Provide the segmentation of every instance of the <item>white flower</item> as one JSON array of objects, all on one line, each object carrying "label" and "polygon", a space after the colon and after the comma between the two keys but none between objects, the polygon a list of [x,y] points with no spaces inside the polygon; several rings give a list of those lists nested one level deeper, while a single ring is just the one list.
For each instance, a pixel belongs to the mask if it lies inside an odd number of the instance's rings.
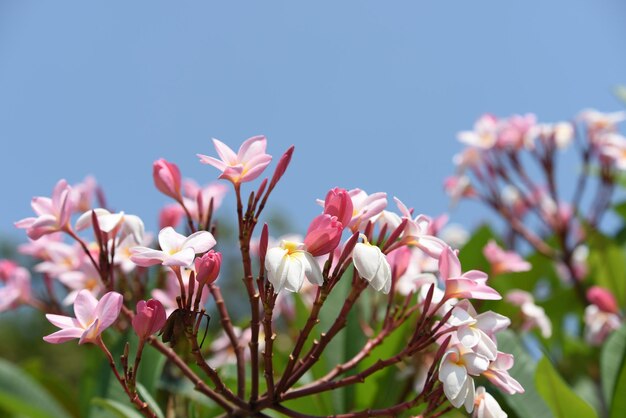
[{"label": "white flower", "polygon": [[268,273],[268,280],[273,284],[275,293],[278,293],[284,289],[291,292],[298,292],[302,286],[305,276],[311,283],[319,286],[323,284],[323,279],[322,272],[318,264],[312,255],[305,250],[304,244],[290,241],[283,240],[278,247],[271,248],[267,252],[265,262],[265,267]]},{"label": "white flower", "polygon": [[391,286],[391,268],[385,256],[378,247],[368,243],[364,236],[365,243],[357,243],[353,251],[352,255],[355,267],[362,278],[368,281],[370,285],[377,291],[381,291],[386,294],[389,293]]},{"label": "white flower", "polygon": [[438,378],[443,384],[445,394],[452,405],[458,408],[464,405],[467,412],[472,412],[474,407],[475,391],[474,382],[471,375],[478,376],[487,369],[489,365],[489,361],[485,358],[471,351],[463,349],[461,346],[450,347],[444,355],[440,365]]},{"label": "white flower", "polygon": [[475,398],[475,408],[472,417],[475,418],[507,418],[508,416],[502,409],[495,399],[490,394],[486,392],[485,388],[481,386],[476,389]]}]

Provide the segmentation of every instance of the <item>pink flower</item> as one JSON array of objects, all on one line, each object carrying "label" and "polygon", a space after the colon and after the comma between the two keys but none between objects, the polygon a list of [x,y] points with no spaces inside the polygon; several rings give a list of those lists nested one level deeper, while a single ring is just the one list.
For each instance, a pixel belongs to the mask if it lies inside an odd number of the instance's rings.
[{"label": "pink flower", "polygon": [[93,197],[98,192],[98,185],[94,177],[88,176],[80,183],[74,184],[71,190],[70,199],[72,202],[73,210],[78,213],[82,213],[91,209]]},{"label": "pink flower", "polygon": [[153,164],[153,177],[155,185],[159,191],[179,202],[182,200],[181,185],[181,176],[180,171],[177,165],[169,162],[164,159],[158,159]]},{"label": "pink flower", "polygon": [[338,220],[343,226],[347,226],[352,218],[353,214],[353,205],[352,200],[348,192],[344,189],[336,187],[328,192],[324,201],[324,209],[323,213],[333,216],[336,216]]},{"label": "pink flower", "polygon": [[515,289],[506,294],[506,300],[512,304],[520,307],[523,320],[523,322],[521,327],[522,331],[527,331],[537,327],[540,331],[543,338],[549,338],[552,334],[552,325],[543,308],[535,304],[533,296],[524,290]]},{"label": "pink flower", "polygon": [[380,192],[369,195],[364,191],[360,189],[353,189],[348,192],[351,199],[352,200],[353,212],[350,222],[347,226],[355,233],[360,227],[365,225],[367,221],[377,216],[384,210],[387,205],[386,193]]},{"label": "pink flower", "polygon": [[514,359],[513,355],[501,352],[498,352],[496,359],[490,363],[488,369],[482,373],[494,385],[504,392],[510,395],[517,393],[524,393],[524,389],[519,383],[519,382],[509,375],[508,370],[512,368],[514,364]]},{"label": "pink flower", "polygon": [[596,305],[592,304],[585,308],[584,318],[585,326],[585,340],[591,345],[598,346],[602,344],[610,334],[621,326],[621,322],[620,317],[616,314],[604,311]]},{"label": "pink flower", "polygon": [[228,180],[236,184],[251,181],[257,178],[269,164],[272,158],[270,155],[265,153],[266,147],[266,140],[265,136],[254,136],[245,141],[239,149],[237,154],[229,147],[217,139],[213,139],[215,148],[221,160],[201,154],[197,154],[202,163],[214,166],[222,172],[219,178]]},{"label": "pink flower", "polygon": [[605,312],[617,314],[619,311],[618,305],[616,299],[610,291],[599,286],[592,286],[587,292],[587,298],[590,303],[594,304],[603,311]]},{"label": "pink flower", "polygon": [[34,240],[38,239],[44,235],[60,231],[69,227],[69,222],[72,211],[72,203],[70,199],[70,195],[71,189],[65,180],[60,180],[56,185],[52,194],[52,198],[44,197],[33,197],[31,204],[32,208],[38,216],[37,218],[32,217],[23,219],[15,223],[15,227],[26,229],[27,236]]},{"label": "pink flower", "polygon": [[19,267],[18,264],[11,260],[5,259],[1,259],[0,262],[0,281],[4,282],[8,280],[8,279],[12,274],[15,270],[15,269]]},{"label": "pink flower", "polygon": [[161,230],[158,236],[159,244],[162,250],[161,251],[139,246],[131,248],[131,260],[138,265],[144,267],[160,264],[167,266],[190,266],[193,262],[196,254],[203,253],[212,248],[217,243],[211,233],[204,231],[197,232],[187,237],[178,233],[172,227],[168,227]]},{"label": "pink flower", "polygon": [[[14,309],[24,303],[29,303],[31,300],[31,277],[29,271],[21,266],[16,265],[3,273],[7,273],[6,278],[3,278],[4,286],[0,287],[0,312]],[[6,262],[4,267],[7,267]]]},{"label": "pink flower", "polygon": [[62,343],[75,338],[79,338],[79,344],[90,343],[96,343],[101,333],[107,328],[114,323],[119,315],[123,301],[122,295],[116,292],[110,292],[104,295],[99,302],[87,289],[79,292],[74,303],[74,310],[76,318],[66,316],[47,314],[46,317],[52,324],[62,329],[61,330],[44,337],[44,341],[55,344]]},{"label": "pink flower", "polygon": [[154,299],[147,300],[147,302],[142,300],[137,303],[136,308],[136,314],[132,321],[133,328],[141,340],[144,340],[161,329],[164,325],[166,321],[166,314],[163,305],[158,301]]},{"label": "pink flower", "polygon": [[327,254],[333,251],[339,245],[343,229],[342,223],[338,221],[336,216],[332,216],[327,214],[323,214],[316,217],[311,223],[304,239],[304,243],[308,252],[315,257]]},{"label": "pink flower", "polygon": [[473,131],[464,131],[459,133],[458,136],[459,141],[471,146],[483,149],[490,149],[496,145],[498,120],[494,115],[486,114],[482,116],[475,122]]},{"label": "pink flower", "polygon": [[536,124],[536,116],[533,114],[528,114],[524,115],[514,115],[504,120],[499,124],[497,146],[504,148],[517,150],[523,147],[528,141],[530,137],[529,133]]},{"label": "pink flower", "polygon": [[522,272],[531,270],[531,265],[518,254],[512,251],[504,251],[494,240],[490,240],[483,250],[483,253],[491,265],[491,270],[493,275],[511,272]]},{"label": "pink flower", "polygon": [[450,247],[446,247],[441,254],[439,261],[439,268],[440,276],[445,283],[445,298],[466,298],[488,300],[499,300],[502,298],[498,292],[486,285],[488,276],[483,272],[476,270],[471,270],[465,273],[462,273],[460,262],[457,255]]},{"label": "pink flower", "polygon": [[196,280],[202,285],[213,283],[217,278],[220,271],[222,259],[222,253],[211,250],[195,260]]}]

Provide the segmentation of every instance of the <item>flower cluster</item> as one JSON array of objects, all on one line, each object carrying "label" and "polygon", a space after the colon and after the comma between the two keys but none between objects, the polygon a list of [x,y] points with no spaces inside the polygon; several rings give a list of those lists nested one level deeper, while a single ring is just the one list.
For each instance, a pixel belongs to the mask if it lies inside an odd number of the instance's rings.
[{"label": "flower cluster", "polygon": [[[514,362],[512,356],[499,351],[495,334],[510,324],[509,319],[490,311],[478,314],[469,299],[488,301],[502,298],[490,285],[487,273],[477,270],[463,271],[458,251],[439,237],[447,217],[414,216],[413,210],[395,197],[396,210],[390,209],[384,191],[370,194],[361,189],[332,188],[321,201],[321,213],[311,220],[303,238],[292,235],[273,240],[268,224],[263,225],[259,236],[254,233],[268,198],[288,168],[294,148],[290,148],[279,158],[272,177],[263,179],[244,202],[242,188],[261,177],[271,161],[265,136],[256,136],[244,141],[237,153],[217,139],[213,142],[219,158],[198,154],[201,162],[219,169],[219,178],[232,183],[237,204],[238,245],[250,315],[241,317],[241,295],[236,295],[236,303],[222,295],[217,281],[222,272],[222,253],[215,250],[229,242],[218,237],[213,217],[227,190],[223,184],[213,183],[201,188],[193,180],[183,179],[179,166],[162,158],[154,162],[152,171],[155,188],[174,201],[159,212],[160,231],[154,244],[140,217],[107,209],[102,193],[93,179],[72,187],[60,180],[50,198],[35,198],[32,205],[38,217],[16,222],[32,240],[20,250],[40,260],[34,270],[41,275],[48,291],[47,298],[33,298],[28,271],[6,260],[0,266],[2,310],[25,302],[47,312],[48,321],[61,329],[43,338],[55,344],[78,338],[79,344],[92,343],[101,349],[130,402],[146,417],[158,416],[137,390],[137,373],[145,344],[154,346],[199,391],[230,416],[255,415],[268,408],[295,417],[285,404],[288,400],[317,395],[360,382],[376,383],[369,377],[382,370],[408,364],[414,357],[426,359],[423,365],[429,370],[418,389],[376,411],[377,415],[394,415],[402,410],[422,408],[424,416],[438,414],[447,401],[479,416],[503,416],[495,399],[482,388],[475,389],[474,378],[483,376],[508,395],[524,391],[508,371]],[[355,352],[315,381],[309,378],[311,369],[332,350],[333,340],[350,326],[359,334]],[[492,263],[492,273],[528,270],[524,260],[491,242],[485,253]],[[139,340],[136,349],[125,348],[119,367],[101,335],[109,329],[123,332],[132,327]],[[367,359],[393,334],[406,343],[371,364]],[[216,311],[220,320],[202,327],[207,310]],[[348,319],[360,313],[365,304],[371,313],[369,320]],[[208,332],[213,342],[207,350],[201,349]],[[344,416],[362,416],[370,413],[353,409]],[[302,315],[301,308],[308,310],[295,329],[294,315]],[[514,132],[509,132],[505,143],[515,143]],[[341,304],[339,310],[325,302],[333,299]],[[61,315],[71,305],[75,316]],[[226,373],[226,364],[235,369],[234,377]],[[335,319],[320,325],[322,315]],[[99,206],[91,202],[97,194]],[[58,300],[57,289],[64,289]]]}]

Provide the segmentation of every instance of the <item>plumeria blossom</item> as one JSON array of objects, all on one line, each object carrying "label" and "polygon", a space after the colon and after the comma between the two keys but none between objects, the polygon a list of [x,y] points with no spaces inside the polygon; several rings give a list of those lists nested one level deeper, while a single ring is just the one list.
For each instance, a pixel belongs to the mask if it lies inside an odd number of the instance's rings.
[{"label": "plumeria blossom", "polygon": [[62,233],[58,232],[59,233],[53,233],[43,236],[37,240],[33,240],[29,238],[29,242],[18,246],[18,252],[21,254],[28,255],[38,259],[47,260],[49,257],[48,252],[50,245],[52,245],[62,241]]},{"label": "plumeria blossom", "polygon": [[355,268],[361,277],[369,282],[370,286],[376,290],[381,291],[386,294],[390,291],[392,282],[391,269],[386,257],[378,247],[369,243],[364,235],[360,235],[364,239],[364,243],[357,243],[354,248],[352,255]]},{"label": "plumeria blossom", "polygon": [[84,213],[92,208],[92,201],[98,190],[98,185],[95,178],[91,176],[87,176],[82,182],[72,185],[71,189],[70,198],[71,199],[74,212],[79,213]]},{"label": "plumeria blossom", "polygon": [[323,279],[322,272],[319,265],[310,253],[306,251],[305,243],[301,243],[282,240],[278,247],[271,248],[267,251],[265,261],[265,267],[268,273],[268,279],[274,288],[274,292],[279,293],[282,289],[292,292],[299,292],[306,277],[311,283],[319,286],[323,284]]},{"label": "plumeria blossom", "polygon": [[442,358],[439,369],[439,380],[443,383],[444,393],[452,405],[458,408],[463,405],[468,412],[472,412],[474,407],[475,391],[474,381],[472,376],[477,376],[486,371],[489,365],[489,361],[485,358],[477,354],[470,350],[465,349],[461,346],[457,345],[448,348]]},{"label": "plumeria blossom", "polygon": [[529,271],[531,267],[530,263],[524,260],[520,255],[513,251],[504,251],[494,240],[490,240],[483,250],[483,254],[491,265],[492,274],[496,275],[504,273]]},{"label": "plumeria blossom", "polygon": [[[119,266],[124,273],[129,273],[136,268],[136,264],[131,260],[132,254],[132,248],[139,246],[147,246],[153,241],[153,235],[150,233],[143,236],[143,241],[139,242],[136,241],[133,235],[129,235],[120,240],[119,236],[114,239],[115,243],[115,253],[114,262],[116,266]],[[113,248],[112,239],[109,243],[109,248]]]},{"label": "plumeria blossom", "polygon": [[185,267],[190,266],[193,262],[196,254],[204,253],[213,247],[216,243],[215,239],[211,233],[204,231],[196,232],[187,237],[178,233],[172,227],[167,227],[159,231],[158,240],[161,250],[156,250],[149,248],[140,246],[131,248],[131,260],[138,265],[144,267],[160,264],[167,266],[180,266]]},{"label": "plumeria blossom", "polygon": [[31,277],[29,271],[21,266],[8,264],[8,260],[3,260],[3,270],[1,280],[4,284],[0,288],[0,312],[14,309],[23,304],[28,304],[31,300]]},{"label": "plumeria blossom", "polygon": [[97,343],[100,335],[104,330],[113,324],[119,315],[122,305],[123,299],[122,295],[116,292],[110,292],[106,294],[99,301],[88,291],[84,290],[79,292],[74,303],[75,318],[66,316],[47,314],[46,317],[52,324],[62,329],[61,330],[44,337],[44,341],[55,344],[63,343],[75,338],[79,338],[79,344],[90,343]]},{"label": "plumeria blossom", "polygon": [[533,296],[529,293],[525,291],[516,289],[509,292],[506,296],[506,300],[514,305],[520,306],[523,320],[521,327],[522,331],[527,331],[537,327],[540,331],[543,338],[549,338],[552,334],[552,325],[543,308],[535,304]]},{"label": "plumeria blossom", "polygon": [[237,154],[229,147],[217,139],[213,139],[214,145],[220,159],[200,154],[197,155],[202,163],[214,166],[222,172],[219,178],[228,180],[236,184],[251,181],[257,178],[269,164],[272,158],[270,155],[265,153],[266,149],[266,140],[265,136],[254,136],[245,141],[239,149]]},{"label": "plumeria blossom", "polygon": [[30,203],[37,216],[23,219],[15,223],[15,227],[26,229],[26,232],[30,239],[36,240],[45,235],[61,231],[70,227],[69,223],[73,208],[72,202],[70,196],[71,188],[65,180],[60,180],[53,190],[52,197],[34,197]]},{"label": "plumeria blossom", "polygon": [[626,170],[626,137],[620,134],[611,132],[602,135],[602,144],[600,148],[600,154],[612,162],[615,168],[622,171]]},{"label": "plumeria blossom", "polygon": [[462,274],[460,262],[456,253],[450,247],[446,247],[439,258],[439,266],[440,278],[445,282],[445,298],[464,298],[488,300],[499,300],[502,298],[498,292],[486,284],[487,278],[486,274],[477,270],[471,270]]},{"label": "plumeria blossom", "polygon": [[475,122],[473,131],[464,131],[459,133],[458,136],[459,141],[471,146],[482,149],[490,149],[496,145],[497,137],[497,130],[498,122],[496,117],[490,114],[486,114],[482,116]]},{"label": "plumeria blossom", "polygon": [[572,123],[568,122],[556,122],[558,123],[546,124],[544,123],[535,125],[529,133],[530,139],[534,141],[538,140],[547,145],[552,145],[559,149],[567,148],[571,143],[576,135]]},{"label": "plumeria blossom", "polygon": [[598,306],[601,310],[605,312],[619,314],[619,307],[614,295],[607,289],[603,288],[599,286],[593,286],[587,290],[586,295],[589,302]]},{"label": "plumeria blossom", "polygon": [[510,320],[506,317],[490,311],[482,313],[478,315],[472,305],[466,299],[455,305],[447,324],[451,326],[456,327],[455,336],[464,347],[492,361],[496,359],[497,353],[497,347],[495,339],[495,333],[506,328],[510,325]]},{"label": "plumeria blossom", "polygon": [[476,389],[474,402],[475,404],[472,418],[507,418],[508,416],[502,409],[496,400],[486,391],[484,387],[481,386]]},{"label": "plumeria blossom", "polygon": [[347,226],[354,232],[366,224],[368,220],[374,218],[382,212],[387,205],[386,193],[382,192],[379,192],[369,195],[364,191],[360,189],[351,189],[348,193],[352,201],[353,213],[350,221]]},{"label": "plumeria blossom", "polygon": [[144,238],[145,229],[143,221],[136,215],[125,214],[124,212],[112,213],[105,209],[100,208],[96,208],[81,215],[77,220],[75,226],[76,230],[80,231],[92,226],[93,216],[94,212],[98,221],[98,225],[106,240],[112,239],[113,237],[118,236],[122,239],[131,234],[136,242],[143,242]]},{"label": "plumeria blossom", "polygon": [[605,132],[609,131],[609,132],[617,130],[617,124],[618,124],[626,120],[626,111],[622,111],[607,113],[600,112],[594,109],[585,109],[578,114],[577,119],[581,121],[587,125],[588,129],[594,132],[604,131]]},{"label": "plumeria blossom", "polygon": [[432,233],[438,228],[434,225],[434,221],[429,217],[421,214],[414,218],[412,216],[412,210],[408,209],[398,198],[394,197],[394,200],[401,214],[401,219],[406,219],[407,223],[403,235],[403,239],[407,245],[417,247],[430,256],[434,258],[438,258],[443,250],[447,245],[439,238],[435,237]]},{"label": "plumeria blossom", "polygon": [[85,254],[81,254],[79,264],[74,270],[64,272],[58,275],[58,280],[66,286],[70,291],[63,300],[64,305],[69,305],[74,303],[75,299],[80,291],[86,290],[90,292],[94,297],[100,295],[105,288],[100,277],[100,273]]},{"label": "plumeria blossom", "polygon": [[602,344],[610,334],[621,326],[621,322],[620,318],[617,314],[603,311],[601,308],[596,305],[592,304],[586,307],[584,312],[585,332],[585,340],[590,344],[594,346],[598,346]]},{"label": "plumeria blossom", "polygon": [[514,359],[513,355],[506,353],[498,352],[495,360],[489,363],[489,368],[482,373],[492,384],[505,393],[512,395],[518,393],[524,393],[524,388],[520,385],[518,381],[511,377],[508,371],[514,366]]}]

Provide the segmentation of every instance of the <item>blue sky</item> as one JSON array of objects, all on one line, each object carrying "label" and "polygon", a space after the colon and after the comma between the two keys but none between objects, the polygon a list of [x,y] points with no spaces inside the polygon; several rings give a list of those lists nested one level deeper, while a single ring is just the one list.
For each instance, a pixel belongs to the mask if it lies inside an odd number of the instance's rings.
[{"label": "blue sky", "polygon": [[[92,173],[105,188],[111,207],[141,216],[153,230],[159,207],[168,200],[152,187],[151,163],[161,156],[180,165],[183,174],[204,183],[216,178],[217,170],[198,163],[195,153],[214,154],[210,139],[215,136],[235,148],[250,135],[265,134],[275,158],[292,143],[297,147],[291,169],[275,196],[274,207],[286,211],[302,230],[319,209],[313,201],[334,186],[389,192],[423,213],[435,215],[450,208],[441,186],[443,178],[453,171],[451,156],[460,149],[455,132],[470,128],[476,117],[488,111],[502,116],[535,111],[543,122],[567,119],[586,106],[608,111],[624,108],[612,94],[613,86],[626,82],[626,55],[624,51],[626,4],[620,0],[593,2],[579,0],[507,2],[499,1],[367,1],[161,2],[157,1],[39,2],[0,0],[0,196],[0,233],[24,237],[11,226],[15,220],[31,215],[29,203],[33,195],[48,195],[60,177],[74,183]],[[453,220],[472,227],[489,213],[468,203],[451,212]]]}]

